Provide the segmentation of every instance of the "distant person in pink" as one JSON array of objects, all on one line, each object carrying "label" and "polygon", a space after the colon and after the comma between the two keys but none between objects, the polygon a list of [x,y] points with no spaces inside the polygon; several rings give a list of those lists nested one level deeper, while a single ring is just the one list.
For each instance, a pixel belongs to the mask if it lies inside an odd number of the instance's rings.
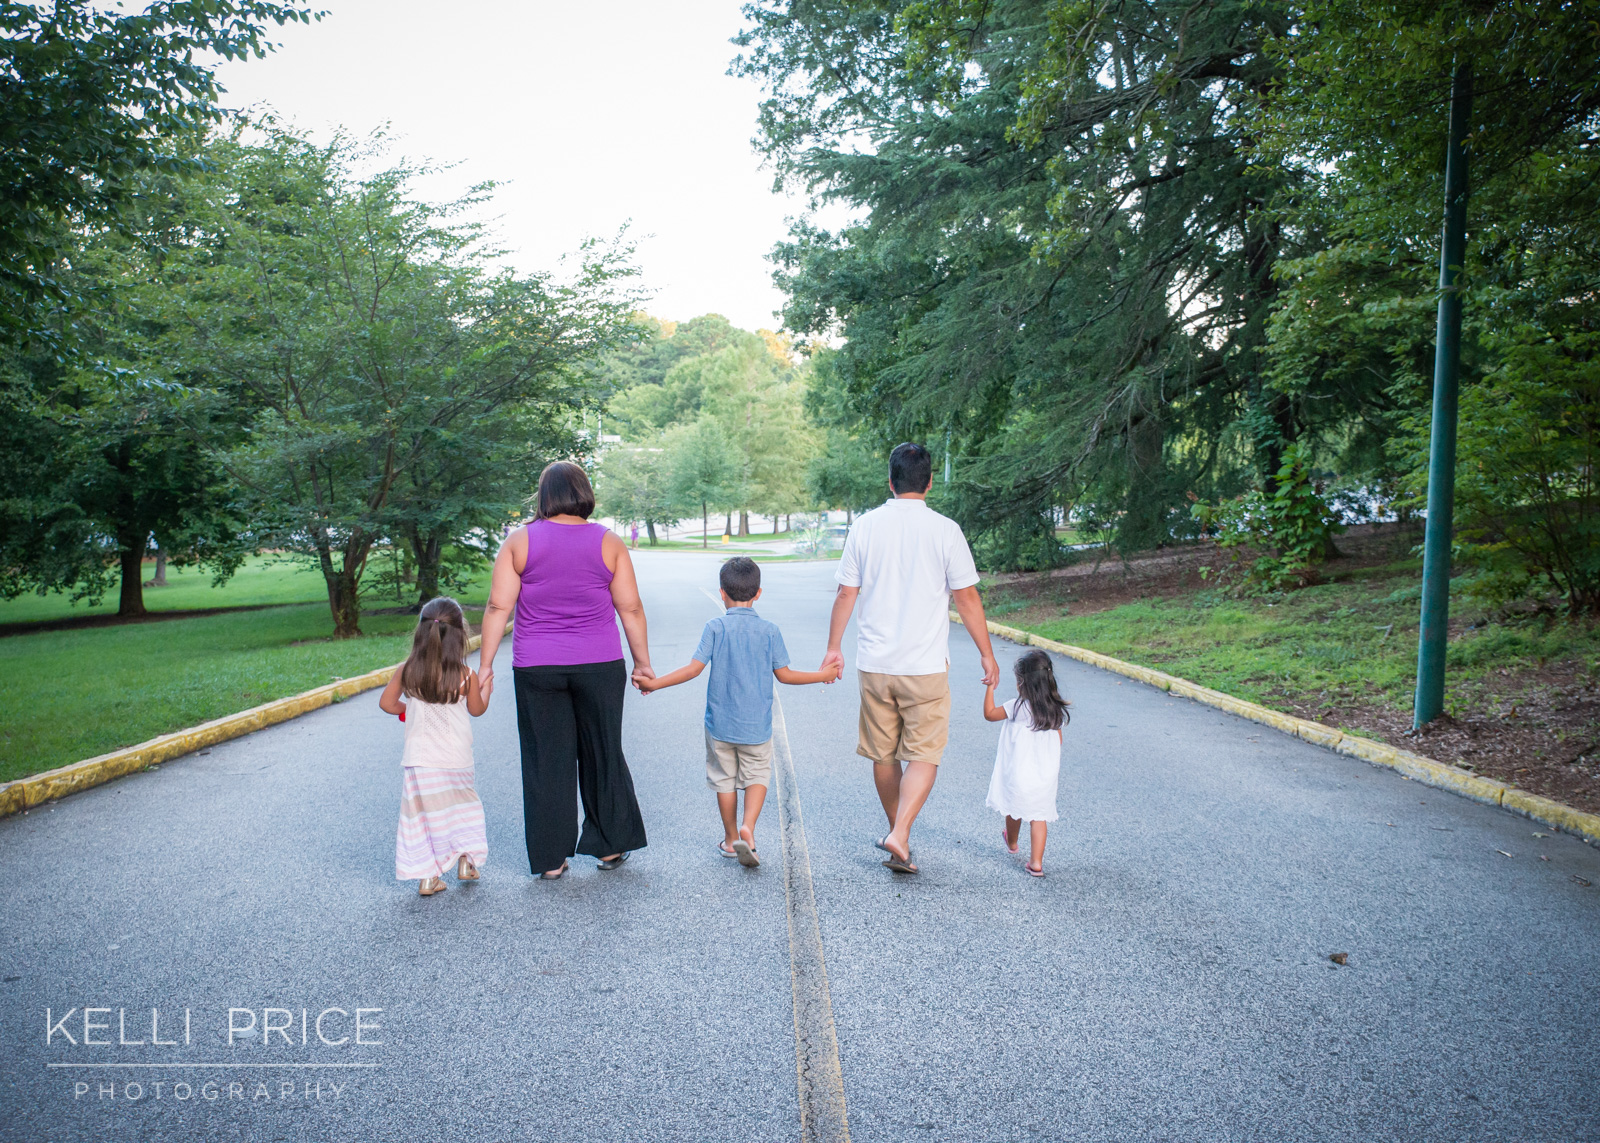
[{"label": "distant person in pink", "polygon": [[[484,621],[480,679],[492,682],[494,658],[508,618],[515,614],[513,668],[522,764],[526,842],[531,872],[550,880],[564,875],[575,852],[596,857],[602,870],[615,869],[648,842],[621,742],[623,703],[629,679],[618,633],[618,618],[630,647],[633,679],[652,679],[645,618],[627,545],[604,525],[588,522],[596,503],[590,481],[578,465],[562,461],[547,465],[539,479],[536,519],[507,538],[496,559]],[[583,815],[581,834],[575,808],[581,800]]]}]

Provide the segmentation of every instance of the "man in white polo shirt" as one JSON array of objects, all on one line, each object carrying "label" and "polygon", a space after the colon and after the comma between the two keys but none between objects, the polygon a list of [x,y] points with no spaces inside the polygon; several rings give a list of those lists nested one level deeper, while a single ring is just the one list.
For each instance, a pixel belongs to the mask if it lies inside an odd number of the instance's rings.
[{"label": "man in white polo shirt", "polygon": [[929,509],[924,500],[931,485],[931,457],[922,446],[902,442],[890,454],[890,483],[895,498],[858,518],[848,535],[836,577],[838,587],[823,666],[843,664],[842,637],[859,598],[857,656],[860,702],[858,754],[872,760],[875,785],[891,828],[878,846],[890,855],[884,864],[897,873],[915,873],[908,833],[932,789],[948,736],[950,697],[948,678],[949,607],[953,603],[981,656],[986,684],[998,683],[999,674],[977,589],[979,577],[968,545],[957,523]]}]

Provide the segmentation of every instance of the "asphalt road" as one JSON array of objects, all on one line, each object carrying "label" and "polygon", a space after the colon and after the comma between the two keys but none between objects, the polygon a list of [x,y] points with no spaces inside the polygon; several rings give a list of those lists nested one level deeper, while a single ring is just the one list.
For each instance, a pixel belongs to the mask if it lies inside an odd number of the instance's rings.
[{"label": "asphalt road", "polygon": [[[1534,824],[1068,660],[1056,669],[1074,709],[1043,881],[999,847],[999,818],[982,806],[994,751],[971,641],[952,635],[953,731],[940,781],[913,837],[922,875],[894,878],[870,844],[884,830],[866,762],[854,756],[855,683],[780,689],[801,803],[849,1120],[855,1142],[1018,1140],[1600,1140],[1600,852]],[[507,645],[493,709],[477,723],[478,784],[489,814],[490,858],[481,881],[424,901],[392,877],[401,731],[369,695],[0,823],[0,858],[9,874],[0,933],[0,1140],[310,1140],[793,1141],[800,1133],[790,942],[776,802],[762,820],[763,868],[747,872],[712,851],[721,833],[702,772],[702,682],[628,701],[626,740],[651,844],[615,873],[580,858],[563,882],[531,880],[521,846],[520,790]],[[640,554],[657,670],[686,662],[714,605],[716,556]],[[832,565],[769,564],[760,612],[781,625],[797,665],[821,660]]]}]

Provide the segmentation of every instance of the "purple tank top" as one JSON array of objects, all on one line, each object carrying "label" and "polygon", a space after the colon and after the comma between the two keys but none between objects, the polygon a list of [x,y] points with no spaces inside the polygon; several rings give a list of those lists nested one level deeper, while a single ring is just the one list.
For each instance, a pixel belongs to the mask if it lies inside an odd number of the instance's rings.
[{"label": "purple tank top", "polygon": [[513,666],[570,665],[613,661],[623,657],[610,586],[614,574],[605,566],[601,553],[606,529],[602,524],[566,525],[538,519],[527,526],[528,551],[515,618]]}]

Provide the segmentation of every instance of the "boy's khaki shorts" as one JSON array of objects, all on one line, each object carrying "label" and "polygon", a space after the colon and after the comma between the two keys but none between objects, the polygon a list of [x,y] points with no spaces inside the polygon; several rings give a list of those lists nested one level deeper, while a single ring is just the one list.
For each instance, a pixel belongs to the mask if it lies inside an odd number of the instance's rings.
[{"label": "boy's khaki shorts", "polygon": [[707,784],[718,793],[730,793],[755,785],[770,787],[771,783],[773,749],[771,738],[759,744],[735,744],[713,739],[708,728],[705,735],[706,744]]},{"label": "boy's khaki shorts", "polygon": [[938,766],[947,743],[951,702],[947,672],[923,675],[895,675],[858,671],[860,699],[858,754],[882,766],[902,761],[919,761]]}]

